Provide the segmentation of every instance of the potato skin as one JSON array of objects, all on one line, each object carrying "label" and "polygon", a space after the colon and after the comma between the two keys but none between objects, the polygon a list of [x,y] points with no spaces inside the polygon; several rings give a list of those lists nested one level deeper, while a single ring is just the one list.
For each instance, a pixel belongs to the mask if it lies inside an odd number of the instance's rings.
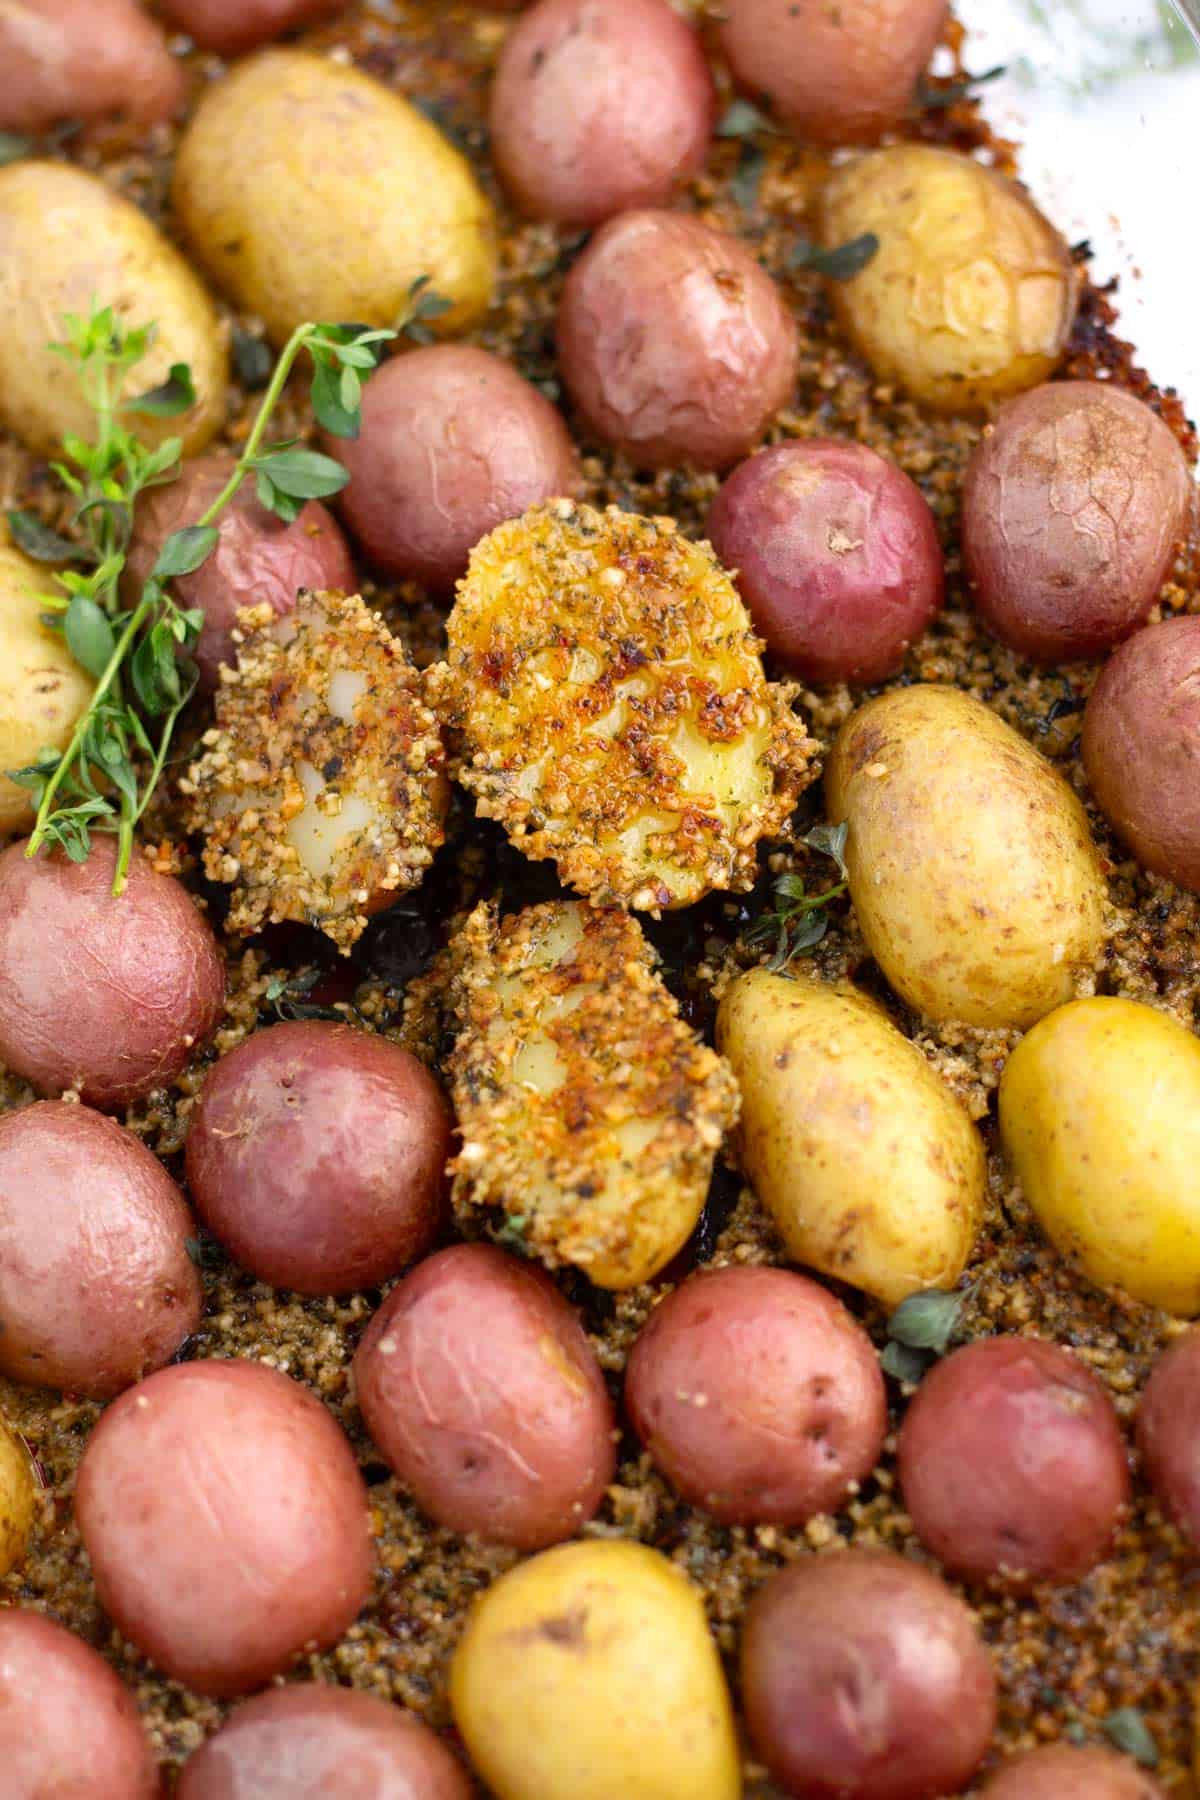
[{"label": "potato skin", "polygon": [[632,1424],[655,1461],[684,1499],[725,1523],[802,1523],[815,1515],[837,1511],[855,1483],[876,1466],[888,1422],[884,1384],[873,1344],[837,1299],[816,1283],[782,1269],[729,1267],[693,1276],[655,1307],[634,1345],[626,1370],[625,1397]]},{"label": "potato skin", "polygon": [[982,1800],[1165,1800],[1165,1790],[1132,1760],[1100,1747],[1076,1747],[1066,1744],[1054,1744],[1006,1760],[980,1790]]},{"label": "potato skin", "polygon": [[108,1398],[168,1360],[198,1325],[202,1308],[202,1287],[185,1245],[194,1225],[181,1193],[152,1152],[115,1122],[85,1105],[45,1100],[0,1117],[0,1357],[0,1370],[12,1379],[96,1398]]},{"label": "potato skin", "polygon": [[711,74],[697,34],[664,0],[540,0],[510,33],[497,62],[489,110],[491,153],[501,179],[516,204],[529,215],[578,226],[593,226],[620,212],[667,203],[675,185],[703,167],[714,122],[715,97]]},{"label": "potato skin", "polygon": [[736,1800],[741,1793],[741,1770],[729,1697],[698,1593],[663,1555],[638,1543],[618,1540],[591,1540],[556,1547],[522,1563],[499,1578],[475,1603],[451,1664],[450,1696],[456,1722],[476,1770],[498,1800],[678,1800]]},{"label": "potato skin", "polygon": [[241,55],[285,34],[333,16],[345,8],[348,0],[160,0],[161,11],[178,30],[185,32],[202,48],[228,56]]},{"label": "potato skin", "polygon": [[306,1649],[331,1647],[352,1622],[370,1590],[373,1562],[367,1493],[347,1442],[327,1410],[304,1387],[273,1369],[246,1362],[197,1361],[161,1370],[118,1399],[95,1425],[79,1468],[74,1505],[101,1604],[122,1632],[169,1675],[206,1695],[226,1699],[262,1686]]},{"label": "potato skin", "polygon": [[899,1438],[898,1470],[905,1507],[922,1542],[956,1573],[975,1580],[1002,1574],[1029,1581],[1071,1582],[1080,1579],[1107,1555],[1130,1494],[1128,1461],[1116,1414],[1106,1390],[1086,1367],[1057,1345],[1032,1339],[1002,1336],[971,1343],[934,1366],[924,1377],[904,1419]]},{"label": "potato skin", "polygon": [[93,175],[65,164],[23,159],[0,169],[0,304],[6,323],[0,342],[0,424],[38,453],[59,453],[63,437],[73,433],[91,442],[96,419],[84,396],[74,367],[47,347],[62,313],[88,314],[95,298],[104,296],[130,325],[158,324],[157,341],[127,378],[126,395],[138,395],[165,381],[172,363],[189,365],[198,399],[187,413],[163,420],[137,415],[137,437],[150,445],[179,435],[185,455],[199,452],[220,428],[224,414],[228,362],[225,336],[213,303],[189,266],[138,207]]},{"label": "potato skin", "polygon": [[23,1442],[0,1418],[0,1575],[5,1575],[23,1560],[32,1528],[36,1503],[36,1494],[30,1456]]},{"label": "potato skin", "polygon": [[1143,1392],[1136,1420],[1137,1442],[1148,1478],[1164,1511],[1195,1546],[1200,1543],[1200,1331],[1193,1329],[1170,1345],[1156,1363]]},{"label": "potato skin", "polygon": [[899,468],[863,444],[816,438],[776,445],[740,464],[723,484],[709,513],[706,531],[720,560],[736,572],[737,584],[761,636],[786,668],[809,681],[875,683],[898,669],[909,644],[923,632],[943,603],[944,563],[934,518],[918,487]]},{"label": "potato skin", "polygon": [[132,1696],[101,1656],[72,1632],[35,1612],[7,1606],[0,1613],[0,1758],[10,1796],[53,1796],[55,1800],[156,1800],[161,1791],[157,1767]]},{"label": "potato skin", "polygon": [[564,382],[588,430],[645,469],[685,464],[721,470],[749,451],[793,391],[797,360],[797,327],[773,281],[741,242],[678,213],[643,210],[626,213],[602,226],[572,268],[565,283],[556,328],[559,363]]},{"label": "potato skin", "polygon": [[830,283],[833,305],[843,328],[881,381],[898,383],[910,396],[938,412],[973,413],[1048,379],[1059,361],[1073,322],[1079,284],[1066,242],[1015,183],[963,154],[924,145],[905,143],[873,152],[838,167],[822,194],[819,218],[821,242],[830,249],[869,231],[879,237],[881,247],[862,272],[850,280]]},{"label": "potato skin", "polygon": [[381,1800],[472,1800],[474,1790],[465,1771],[434,1734],[411,1714],[373,1694],[312,1682],[272,1689],[243,1703],[185,1764],[177,1787],[177,1800],[325,1800],[334,1794],[376,1796]]},{"label": "potato skin", "polygon": [[891,1552],[854,1549],[805,1559],[776,1573],[752,1598],[743,1627],[741,1658],[743,1702],[753,1746],[786,1791],[813,1800],[922,1800],[963,1790],[987,1749],[996,1717],[996,1687],[990,1659],[969,1609],[931,1572]]},{"label": "potato skin", "polygon": [[62,120],[90,120],[118,113],[147,126],[172,116],[183,104],[185,84],[182,68],[170,55],[162,31],[133,0],[7,0],[0,12],[0,62],[5,78],[0,94],[0,129],[21,132],[40,132]]},{"label": "potato skin", "polygon": [[1050,382],[1006,403],[968,463],[963,492],[962,546],[977,609],[988,629],[1010,647],[1038,661],[1051,663],[1096,656],[1133,631],[1153,607],[1188,526],[1193,484],[1182,449],[1169,428],[1142,400],[1105,382]]},{"label": "potato skin", "polygon": [[[15,548],[0,543],[0,771],[20,768],[34,761],[43,747],[65,748],[79,716],[90,699],[95,684],[75,662],[62,635],[40,622],[44,605],[36,596],[54,585],[49,573]],[[34,816],[30,791],[0,774],[0,835],[30,828]]]},{"label": "potato skin", "polygon": [[125,891],[115,898],[111,890],[116,851],[113,837],[97,834],[86,862],[75,865],[60,854],[26,857],[26,839],[0,852],[0,1060],[43,1094],[54,1095],[77,1086],[83,1101],[116,1111],[173,1079],[215,1028],[225,999],[225,967],[211,929],[180,882],[155,871],[135,847]]},{"label": "potato skin", "polygon": [[369,75],[302,50],[266,50],[234,67],[206,91],[179,143],[171,188],[175,213],[201,264],[238,306],[262,317],[270,339],[279,345],[304,320],[359,321],[378,328],[394,324],[417,277],[425,274],[451,309],[436,322],[439,333],[462,330],[482,313],[491,297],[496,255],[492,210],[464,159],[417,109]]},{"label": "potato skin", "polygon": [[936,46],[947,11],[946,0],[859,0],[854,7],[832,7],[822,0],[727,0],[717,40],[739,85],[756,97],[766,97],[775,116],[808,142],[838,145],[874,140],[902,120],[912,105],[916,83]]},{"label": "potato skin", "polygon": [[366,1426],[388,1462],[427,1514],[444,1527],[530,1552],[572,1536],[596,1512],[615,1467],[612,1408],[596,1356],[574,1311],[546,1276],[491,1245],[456,1245],[428,1258],[392,1291],[373,1318],[353,1361],[356,1390]]},{"label": "potato skin", "polygon": [[831,986],[757,969],[736,979],[721,1000],[717,1023],[717,1045],[733,1066],[743,1098],[738,1140],[740,1163],[796,1260],[869,1292],[890,1307],[918,1290],[954,1286],[966,1264],[981,1222],[986,1170],[982,1143],[968,1116],[924,1058],[874,1003],[847,983]]},{"label": "potato skin", "polygon": [[325,448],[349,470],[351,479],[340,500],[341,513],[371,562],[389,574],[414,578],[443,590],[465,573],[471,549],[493,528],[543,500],[577,493],[580,479],[577,457],[562,417],[541,392],[498,357],[472,346],[447,344],[418,348],[391,360],[371,377],[363,393],[361,430],[357,440],[327,439]]},{"label": "potato skin", "polygon": [[1065,780],[1040,754],[978,699],[948,686],[920,685],[883,694],[860,708],[842,728],[826,768],[826,794],[829,819],[849,822],[847,856],[851,897],[863,936],[891,984],[913,1009],[931,1019],[987,1026],[1028,1026],[1073,996],[1078,978],[1092,967],[1102,945],[1106,888],[1083,808]]},{"label": "potato skin", "polygon": [[1200,1040],[1176,1021],[1147,1005],[1112,996],[1083,999],[1055,1011],[1023,1039],[1008,1061],[1000,1084],[999,1121],[1005,1152],[1043,1229],[1058,1248],[1087,1278],[1102,1287],[1118,1286],[1142,1302],[1188,1318],[1200,1312],[1200,1200],[1195,1173],[1200,1164]]},{"label": "potato skin", "polygon": [[1082,759],[1094,796],[1115,831],[1142,866],[1194,891],[1200,891],[1200,618],[1178,616],[1145,628],[1120,647],[1101,671],[1085,709],[1082,734]]},{"label": "potato skin", "polygon": [[[240,608],[268,603],[279,617],[293,610],[299,589],[354,591],[357,584],[353,562],[343,534],[327,509],[314,500],[304,504],[296,520],[287,525],[259,502],[252,481],[243,484],[217,521],[218,546],[193,574],[172,579],[172,592],[181,606],[201,609],[206,621],[190,653],[199,667],[201,690],[211,692],[218,686],[220,665],[236,666],[237,652],[232,635]],[[176,530],[196,522],[225,486],[233,467],[232,457],[216,453],[185,464],[174,482],[148,490],[138,503],[123,583],[130,604],[134,603],[167,537]]]}]

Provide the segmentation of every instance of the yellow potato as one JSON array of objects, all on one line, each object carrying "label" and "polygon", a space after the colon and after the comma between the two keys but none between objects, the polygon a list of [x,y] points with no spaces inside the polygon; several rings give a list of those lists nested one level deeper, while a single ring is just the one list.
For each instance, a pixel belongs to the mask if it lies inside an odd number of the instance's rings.
[{"label": "yellow potato", "polygon": [[891,1308],[914,1292],[956,1284],[979,1230],[986,1175],[983,1145],[969,1117],[915,1046],[901,1035],[876,1004],[845,982],[832,986],[755,970],[736,979],[721,1000],[717,1029],[718,1044],[734,1069],[742,1095],[740,1166],[769,1210],[793,1259],[870,1293]]},{"label": "yellow potato", "polygon": [[177,215],[202,264],[238,305],[259,315],[278,344],[302,321],[356,321],[382,328],[396,323],[413,282],[423,275],[452,308],[434,323],[438,332],[460,330],[484,312],[492,293],[496,256],[493,214],[466,161],[416,108],[374,79],[354,69],[301,50],[277,49],[243,60],[207,90],[180,142],[171,193]]},{"label": "yellow potato", "polygon": [[1103,940],[1104,880],[1082,806],[1065,781],[1040,754],[979,700],[946,686],[927,685],[889,691],[854,712],[838,736],[825,776],[829,818],[850,824],[846,855],[852,899],[863,936],[893,987],[914,1009],[932,1019],[984,1026],[1027,1026],[1075,995],[1078,978],[1093,966]]},{"label": "yellow potato", "polygon": [[830,249],[869,232],[879,237],[879,251],[855,278],[830,284],[836,311],[846,331],[881,380],[895,383],[936,411],[977,411],[1048,379],[1060,359],[1073,322],[1079,284],[1066,242],[1015,183],[961,153],[908,143],[867,154],[837,169],[823,192],[820,209],[820,238]]},{"label": "yellow potato", "polygon": [[36,1496],[30,1459],[23,1445],[4,1423],[0,1420],[0,1577],[23,1560],[32,1526]]},{"label": "yellow potato", "polygon": [[65,434],[94,438],[95,416],[84,395],[75,365],[50,352],[47,345],[64,337],[62,314],[88,315],[94,305],[109,305],[130,325],[157,324],[156,342],[129,375],[125,392],[130,398],[162,383],[175,362],[190,366],[198,401],[188,413],[164,420],[141,415],[129,419],[140,439],[153,445],[172,435],[181,437],[186,455],[202,450],[223,422],[228,350],[213,302],[186,262],[140,210],[93,175],[68,165],[33,160],[13,162],[0,172],[0,423],[41,454],[57,452]]},{"label": "yellow potato", "polygon": [[475,1604],[451,1665],[450,1692],[455,1719],[473,1764],[497,1800],[710,1800],[736,1800],[741,1792],[740,1762],[728,1692],[698,1594],[679,1570],[657,1551],[628,1541],[591,1540],[556,1547],[520,1564],[494,1583]]},{"label": "yellow potato", "polygon": [[1189,1318],[1200,1313],[1200,1040],[1173,1019],[1142,1003],[1098,996],[1078,1001],[1053,1012],[1026,1036],[1009,1059],[1000,1087],[999,1118],[1006,1154],[1041,1225],[1058,1249],[1099,1286],[1118,1286],[1137,1299]]},{"label": "yellow potato", "polygon": [[[62,635],[40,622],[44,607],[36,595],[55,589],[52,574],[15,548],[0,544],[0,772],[31,764],[43,748],[64,749],[79,716],[88,703],[94,685],[69,652]],[[0,835],[26,830],[32,822],[31,792],[0,774]]]}]

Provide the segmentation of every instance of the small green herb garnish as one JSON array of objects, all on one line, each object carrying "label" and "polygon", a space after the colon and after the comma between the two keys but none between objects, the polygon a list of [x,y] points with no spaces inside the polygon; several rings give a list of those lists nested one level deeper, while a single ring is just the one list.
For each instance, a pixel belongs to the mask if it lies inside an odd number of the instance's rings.
[{"label": "small green herb garnish", "polygon": [[974,98],[977,89],[1000,79],[1007,73],[1007,65],[997,65],[976,76],[966,75],[954,81],[939,83],[923,77],[918,85],[915,98],[917,109],[923,111],[949,108],[963,100]]},{"label": "small green herb garnish", "polygon": [[808,270],[832,280],[841,281],[852,279],[866,268],[880,248],[880,240],[875,233],[867,232],[832,249],[824,249],[805,238],[798,239],[791,252],[789,260],[792,268]]},{"label": "small green herb garnish", "polygon": [[1142,1766],[1152,1769],[1157,1767],[1160,1759],[1158,1748],[1139,1710],[1131,1706],[1110,1713],[1102,1722],[1102,1728],[1115,1747],[1132,1757]]},{"label": "small green herb garnish", "polygon": [[808,894],[803,876],[786,874],[776,878],[772,888],[775,905],[757,919],[745,936],[749,945],[774,942],[775,949],[766,967],[775,974],[784,971],[797,954],[817,946],[826,934],[829,922],[824,907],[847,890],[844,850],[848,826],[843,823],[836,827],[821,825],[813,828],[801,841],[836,861],[843,878],[838,884],[819,893]]},{"label": "small green herb garnish", "polygon": [[186,412],[196,401],[190,371],[177,363],[162,384],[129,400],[125,385],[154,342],[154,325],[131,327],[105,306],[87,316],[65,316],[66,339],[52,348],[74,367],[96,422],[93,441],[71,436],[55,471],[76,502],[71,521],[79,540],[62,537],[29,513],[9,512],[8,519],[16,544],[39,561],[74,564],[59,575],[60,591],[41,594],[47,622],[63,632],[74,658],[96,679],[96,689],[65,750],[44,749],[31,765],[9,774],[33,792],[36,818],[27,854],[51,844],[76,861],[86,860],[94,831],[114,832],[119,838],[113,889],[119,895],[127,878],[135,831],[165,766],[176,722],[195,685],[196,670],[187,653],[203,628],[203,613],[177,605],[167,583],[200,567],[218,543],[215,522],[246,478],[253,474],[261,502],[286,521],[295,519],[306,500],[336,494],[349,478],[341,463],[306,448],[265,443],[266,429],[293,366],[305,351],[313,361],[314,408],[321,423],[335,435],[352,436],[357,431],[362,371],[375,367],[381,344],[396,332],[305,323],[291,335],[277,362],[245,445],[222,491],[196,522],[170,535],[136,601],[124,604],[120,592],[137,496],[177,474],[182,440],[171,437],[152,450],[123,422],[129,414],[163,418]]},{"label": "small green herb garnish", "polygon": [[264,1004],[272,1008],[276,1017],[284,1021],[321,1020],[345,1023],[345,1012],[307,1001],[307,997],[323,978],[323,970],[314,968],[290,977],[278,976],[272,978],[264,992]]},{"label": "small green herb garnish", "polygon": [[745,99],[735,99],[731,103],[716,126],[715,135],[723,139],[745,138],[759,132],[777,135],[777,127],[760,109]]},{"label": "small green herb garnish", "polygon": [[452,310],[452,302],[432,289],[430,275],[421,275],[413,282],[408,292],[405,309],[397,325],[397,330],[420,345],[434,342],[434,334],[429,328],[429,322]]},{"label": "small green herb garnish", "polygon": [[511,1214],[506,1217],[504,1222],[494,1234],[494,1241],[501,1247],[516,1250],[525,1250],[525,1234],[529,1221],[528,1214]]},{"label": "small green herb garnish", "polygon": [[909,1296],[893,1312],[887,1323],[889,1340],[881,1356],[881,1365],[886,1373],[903,1382],[918,1383],[934,1360],[945,1353],[961,1321],[962,1313],[971,1289],[954,1291],[930,1290]]}]

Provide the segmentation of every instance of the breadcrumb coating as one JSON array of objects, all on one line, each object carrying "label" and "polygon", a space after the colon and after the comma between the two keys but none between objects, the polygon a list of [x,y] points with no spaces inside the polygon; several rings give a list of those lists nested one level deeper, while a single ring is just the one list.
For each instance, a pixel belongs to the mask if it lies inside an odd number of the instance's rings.
[{"label": "breadcrumb coating", "polygon": [[490,902],[476,908],[453,943],[449,1007],[459,1033],[448,1066],[463,1146],[452,1168],[454,1206],[465,1222],[480,1209],[499,1209],[546,1265],[574,1264],[600,1287],[627,1288],[652,1278],[686,1242],[703,1208],[717,1150],[738,1112],[738,1088],[726,1063],[689,1028],[655,969],[656,958],[635,919],[623,910],[557,900],[500,920]]},{"label": "breadcrumb coating", "polygon": [[526,856],[555,859],[563,882],[595,901],[657,911],[691,904],[713,889],[746,889],[753,883],[758,840],[783,829],[800,793],[816,776],[815,746],[792,709],[793,687],[767,682],[749,615],[708,545],[687,540],[672,521],[555,500],[495,529],[476,546],[448,622],[449,661],[432,673],[431,695],[462,742],[456,772],[484,816],[498,820]]},{"label": "breadcrumb coating", "polygon": [[188,799],[188,826],[204,835],[204,868],[209,877],[235,889],[227,929],[245,935],[286,919],[319,927],[347,954],[373,911],[420,883],[443,837],[449,789],[438,721],[423,699],[422,679],[403,647],[358,597],[330,591],[301,594],[296,613],[280,622],[268,606],[242,612],[242,642],[236,671],[224,670],[215,701],[216,725],[202,738],[203,752],[179,786]]}]

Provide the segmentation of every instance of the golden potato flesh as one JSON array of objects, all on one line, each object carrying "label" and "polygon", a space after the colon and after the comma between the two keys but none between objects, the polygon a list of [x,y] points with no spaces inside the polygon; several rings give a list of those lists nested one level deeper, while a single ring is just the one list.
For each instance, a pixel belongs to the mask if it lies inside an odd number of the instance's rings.
[{"label": "golden potato flesh", "polygon": [[595,509],[561,500],[534,509],[491,532],[475,549],[448,623],[449,663],[433,673],[437,702],[463,742],[458,774],[484,816],[496,818],[528,857],[555,859],[564,883],[595,899],[654,911],[691,904],[713,888],[747,888],[753,881],[758,840],[781,829],[810,779],[812,744],[791,708],[790,690],[766,682],[750,616],[707,545],[688,542],[670,521]]},{"label": "golden potato flesh", "polygon": [[738,1135],[741,1165],[795,1260],[864,1290],[892,1308],[918,1290],[953,1287],[964,1269],[981,1223],[986,1171],[982,1141],[966,1113],[917,1048],[896,1029],[880,1008],[846,982],[830,987],[814,980],[788,978],[759,968],[736,979],[721,999],[717,1042],[733,1068],[743,1098]]},{"label": "golden potato flesh", "polygon": [[1024,1038],[1008,1061],[1000,1088],[999,1117],[1005,1151],[1040,1224],[1059,1250],[1098,1286],[1117,1286],[1142,1301],[1188,1318],[1200,1314],[1200,1039],[1173,1019],[1147,1005],[1119,998],[1095,997],[1069,1004],[1051,1013]]},{"label": "golden potato flesh", "polygon": [[881,381],[896,383],[917,400],[944,413],[978,411],[1051,376],[1068,341],[1077,302],[1077,277],[1066,242],[1016,183],[960,153],[909,143],[871,152],[837,169],[825,188],[820,205],[820,235],[829,249],[871,232],[877,236],[880,249],[855,278],[830,283],[834,305],[842,325]]},{"label": "golden potato flesh", "polygon": [[[54,590],[53,576],[14,548],[0,545],[0,772],[18,769],[35,761],[42,748],[65,749],[79,716],[88,704],[94,684],[72,657],[61,634],[41,622],[45,607],[38,594]],[[0,835],[28,829],[33,817],[30,790],[0,775]]]},{"label": "golden potato flesh", "polygon": [[24,1558],[34,1518],[36,1492],[30,1458],[23,1442],[0,1420],[0,1576],[6,1574]]},{"label": "golden potato flesh", "polygon": [[261,316],[273,341],[280,344],[303,321],[358,321],[374,327],[392,327],[405,309],[411,285],[422,275],[451,308],[434,325],[438,332],[460,330],[483,313],[491,297],[497,251],[492,210],[466,162],[426,117],[401,96],[355,68],[297,49],[273,49],[239,62],[206,90],[179,144],[171,197],[185,235],[215,282],[240,306]]},{"label": "golden potato flesh", "polygon": [[279,621],[269,605],[243,613],[246,630],[236,672],[225,670],[215,700],[216,725],[202,739],[203,752],[179,786],[189,797],[189,826],[205,837],[204,866],[210,878],[235,887],[228,929],[251,934],[268,922],[291,920],[318,926],[347,953],[373,912],[421,881],[443,837],[448,792],[444,751],[436,720],[422,698],[422,680],[400,644],[359,598],[327,592],[301,595],[296,614]]},{"label": "golden potato flesh", "polygon": [[181,436],[185,455],[201,450],[223,422],[228,369],[225,339],[214,305],[190,267],[141,210],[91,174],[61,163],[17,161],[0,171],[0,424],[40,453],[55,453],[68,433],[93,440],[96,417],[84,394],[76,365],[51,351],[48,344],[64,339],[63,314],[87,317],[95,305],[108,305],[130,326],[156,325],[155,343],[127,377],[126,397],[136,396],[164,382],[173,363],[188,364],[198,399],[188,413],[163,420],[137,414],[135,431],[143,442],[155,444],[168,437]]},{"label": "golden potato flesh", "polygon": [[688,1239],[703,1207],[717,1150],[737,1111],[736,1089],[728,1068],[688,1027],[655,970],[655,958],[636,921],[621,908],[595,909],[576,902],[553,902],[498,921],[486,905],[474,911],[452,948],[451,1011],[459,1033],[450,1063],[452,1093],[463,1142],[454,1170],[454,1205],[464,1217],[492,1208],[520,1220],[525,1243],[549,1265],[573,1263],[603,1288],[626,1288],[650,1279]]}]

